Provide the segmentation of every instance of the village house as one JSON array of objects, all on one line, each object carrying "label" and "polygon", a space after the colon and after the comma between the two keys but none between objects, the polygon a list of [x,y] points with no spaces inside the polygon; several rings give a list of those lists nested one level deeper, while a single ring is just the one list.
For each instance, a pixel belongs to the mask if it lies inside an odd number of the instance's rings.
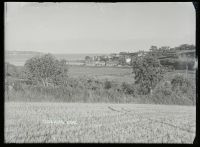
[{"label": "village house", "polygon": [[115,53],[109,54],[110,55],[105,55],[89,57],[85,58],[86,62],[85,62],[86,64],[84,65],[93,66],[116,66],[123,65],[121,66],[127,65],[131,65],[132,61],[137,57],[139,57],[143,56],[147,54],[148,53],[143,51],[140,51],[132,53],[126,52],[120,52],[119,54]]}]

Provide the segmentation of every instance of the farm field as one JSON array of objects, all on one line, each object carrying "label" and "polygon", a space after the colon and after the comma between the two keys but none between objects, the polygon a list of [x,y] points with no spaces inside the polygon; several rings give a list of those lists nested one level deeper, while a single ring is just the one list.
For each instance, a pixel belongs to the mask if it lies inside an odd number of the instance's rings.
[{"label": "farm field", "polygon": [[195,137],[196,125],[196,107],[192,106],[179,106],[140,104],[108,104],[100,103],[102,104],[74,103],[25,103],[21,102],[17,103],[9,102],[5,102],[5,143],[22,143],[26,142],[30,143],[43,142],[41,143],[54,142],[59,142],[72,143],[76,142],[89,143],[118,143],[116,142],[125,143],[192,143]]},{"label": "farm field", "polygon": [[[110,67],[97,67],[79,66],[70,66],[69,69],[69,77],[76,77],[74,78],[81,77],[90,77],[102,80],[104,79],[111,80],[115,81],[120,82],[134,83],[134,74],[132,73],[133,69],[131,68]],[[168,72],[164,75],[165,77],[165,79],[171,80],[175,74],[179,73],[183,75],[185,75],[185,70],[177,70],[172,72]],[[188,71],[188,78],[194,81],[195,81],[196,77],[195,71]]]},{"label": "farm field", "polygon": [[[81,66],[71,65],[70,67],[69,65],[69,69],[68,73],[69,77],[78,78],[80,77],[85,78],[93,78],[101,80],[106,80],[120,82],[134,83],[134,78],[133,69],[131,68],[113,67],[97,67]],[[171,80],[175,74],[179,73],[183,75],[185,75],[186,71],[184,70],[175,70],[177,71],[167,72],[165,75],[165,79]],[[195,71],[188,71],[188,78],[193,81],[196,81],[196,76]],[[20,72],[22,70],[22,66],[17,66]]]},{"label": "farm field", "polygon": [[87,77],[99,79],[101,80],[102,79],[114,80],[120,82],[124,82],[133,83],[134,81],[134,75],[132,73],[132,68],[126,68],[108,67],[97,67],[79,66],[70,66],[69,69],[69,77],[76,77],[74,78],[81,77]]}]

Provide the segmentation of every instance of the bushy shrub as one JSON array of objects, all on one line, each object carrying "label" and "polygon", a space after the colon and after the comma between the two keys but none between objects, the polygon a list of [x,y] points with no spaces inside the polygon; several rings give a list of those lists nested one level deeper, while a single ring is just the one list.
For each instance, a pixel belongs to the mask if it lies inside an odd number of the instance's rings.
[{"label": "bushy shrub", "polygon": [[123,82],[121,86],[122,90],[125,94],[134,95],[136,94],[136,89],[133,84],[130,84]]},{"label": "bushy shrub", "polygon": [[61,85],[54,87],[39,85],[27,85],[24,83],[20,83],[16,84],[15,90],[12,91],[9,96],[13,98],[10,100],[16,99],[28,101],[51,101],[74,102],[104,102],[127,103],[131,102],[138,103],[145,103],[168,104],[195,104],[196,99],[195,98],[195,87],[193,83],[188,84],[188,81],[183,76],[179,77],[178,78],[176,74],[173,78],[168,81],[160,81],[153,90],[152,95],[137,95],[140,94],[141,87],[138,84],[119,83],[115,81],[101,80],[96,79],[92,78],[69,78],[65,85]]},{"label": "bushy shrub", "polygon": [[173,91],[172,84],[168,81],[163,81],[165,82],[160,82],[156,87],[153,92],[153,93],[150,97],[150,99],[154,102],[152,103],[159,104],[168,104],[185,105],[190,105],[194,104],[192,98],[189,98],[187,94],[182,93],[181,91]]},{"label": "bushy shrub", "polygon": [[13,85],[13,89],[16,91],[24,91],[23,86],[23,84],[19,81],[15,81]]},{"label": "bushy shrub", "polygon": [[185,98],[190,99],[193,103],[194,105],[196,102],[196,89],[195,82],[193,83],[188,79],[184,76],[179,74],[177,74],[172,78],[171,82],[172,86],[172,91],[173,91],[180,94],[181,95],[183,96],[181,97],[187,97]]},{"label": "bushy shrub", "polygon": [[166,82],[161,82],[157,85],[153,91],[152,96],[153,97],[151,97],[154,103],[157,103],[170,104],[170,100],[172,104],[173,103],[172,100],[172,96],[171,98],[172,94],[171,85],[169,82],[165,81]]},{"label": "bushy shrub", "polygon": [[105,81],[104,86],[105,89],[110,89],[112,86],[111,82],[109,81]]},{"label": "bushy shrub", "polygon": [[170,104],[187,105],[194,105],[196,102],[196,92],[195,83],[193,83],[183,75],[179,74],[175,74],[170,81],[164,81],[159,83],[153,91],[151,98],[153,101],[153,103],[164,104]]},{"label": "bushy shrub", "polygon": [[184,76],[180,74],[176,74],[171,81],[173,91],[174,90],[181,90],[183,92],[187,92],[187,89],[192,86],[191,82],[185,77]]}]

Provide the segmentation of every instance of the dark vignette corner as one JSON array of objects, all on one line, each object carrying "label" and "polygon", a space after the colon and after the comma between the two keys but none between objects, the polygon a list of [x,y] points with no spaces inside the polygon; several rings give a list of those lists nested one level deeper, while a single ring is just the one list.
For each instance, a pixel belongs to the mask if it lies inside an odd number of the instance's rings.
[{"label": "dark vignette corner", "polygon": [[4,30],[5,32],[4,27],[4,2],[1,2],[0,8],[1,14],[1,47],[0,51],[1,59],[1,66],[0,77],[1,83],[0,81],[1,90],[0,94],[1,94],[0,102],[1,106],[0,105],[1,110],[0,111],[1,111],[0,128],[1,128],[0,133],[1,143],[5,142],[4,141]]},{"label": "dark vignette corner", "polygon": [[[193,2],[194,7],[196,11],[196,57],[198,60],[199,53],[199,49],[200,45],[199,38],[200,40],[199,34],[200,28],[199,30],[200,12],[200,3],[195,1],[196,2]],[[195,144],[199,144],[199,124],[197,123],[199,119],[199,104],[198,93],[199,89],[198,91],[199,88],[198,83],[198,67],[196,70],[196,90],[197,88],[196,93],[196,136],[193,143]]]},{"label": "dark vignette corner", "polygon": [[[1,94],[1,100],[0,98],[1,104],[1,117],[2,117],[0,122],[1,126],[1,133],[0,135],[1,139],[1,143],[5,142],[4,141],[4,55],[5,47],[4,43],[5,39],[4,37],[5,29],[4,21],[5,7],[4,2],[1,2],[0,8],[1,12],[1,24],[2,22],[1,29],[1,48],[0,52],[1,50],[0,56],[1,54],[1,69],[0,76],[1,82],[0,84],[2,92],[0,92]],[[199,27],[200,21],[199,23],[200,18],[199,13],[200,15],[200,3],[198,2],[193,2],[194,6],[196,10],[196,56],[198,60],[198,58],[200,45],[199,38],[200,40],[199,33]],[[199,119],[199,106],[198,93],[198,89],[196,92],[196,127],[196,135],[195,139],[193,143],[195,144],[199,144],[199,124],[197,123]],[[196,83],[197,89],[199,88],[198,83],[198,67],[196,70]]]}]

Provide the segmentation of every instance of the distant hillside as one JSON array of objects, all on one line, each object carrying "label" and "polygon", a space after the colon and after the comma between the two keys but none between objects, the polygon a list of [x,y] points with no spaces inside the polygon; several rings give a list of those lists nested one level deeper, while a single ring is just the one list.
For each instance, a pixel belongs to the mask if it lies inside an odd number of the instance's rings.
[{"label": "distant hillside", "polygon": [[6,53],[11,54],[17,54],[15,55],[19,54],[20,56],[20,54],[29,55],[39,55],[44,54],[42,52],[30,51],[6,51]]},{"label": "distant hillside", "polygon": [[[26,60],[30,59],[31,57],[38,56],[45,54],[46,53],[31,51],[6,51],[5,54],[5,61],[14,65],[19,66],[23,66]],[[85,58],[85,56],[92,56],[90,57],[95,56],[102,55],[104,54],[52,54],[58,59],[64,59],[68,61],[73,61],[71,62],[78,60],[84,60]]]},{"label": "distant hillside", "polygon": [[26,60],[32,58],[30,57],[39,56],[45,53],[30,51],[5,51],[5,62],[8,62],[15,65],[19,66],[23,66]]}]

